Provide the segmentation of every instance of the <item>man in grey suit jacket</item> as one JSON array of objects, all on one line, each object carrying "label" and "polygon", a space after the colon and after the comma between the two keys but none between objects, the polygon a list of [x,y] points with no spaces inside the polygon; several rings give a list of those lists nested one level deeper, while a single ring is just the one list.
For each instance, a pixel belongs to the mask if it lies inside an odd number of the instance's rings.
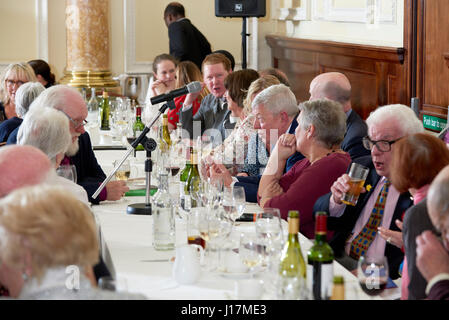
[{"label": "man in grey suit jacket", "polygon": [[370,151],[363,147],[362,138],[367,135],[367,127],[365,123],[357,113],[352,109],[350,100],[351,94],[351,86],[349,80],[344,74],[336,72],[330,72],[326,73],[323,73],[315,77],[310,84],[310,88],[309,91],[311,100],[326,98],[338,102],[343,106],[343,110],[347,116],[347,122],[346,120],[347,130],[344,139],[341,145],[342,149],[350,154],[352,160],[364,156],[370,155]]},{"label": "man in grey suit jacket", "polygon": [[200,107],[195,115],[192,114],[192,102],[199,96],[200,92],[190,93],[187,95],[181,111],[181,118],[182,128],[188,132],[191,139],[195,139],[199,136],[203,135],[210,136],[213,140],[214,146],[219,145],[227,136],[227,131],[223,124],[225,120],[229,118],[230,112],[227,108],[227,104],[224,95],[226,89],[224,85],[224,81],[228,74],[232,73],[230,60],[222,54],[218,53],[214,53],[207,56],[204,60],[202,66],[203,76],[204,82],[210,93],[202,101]]}]

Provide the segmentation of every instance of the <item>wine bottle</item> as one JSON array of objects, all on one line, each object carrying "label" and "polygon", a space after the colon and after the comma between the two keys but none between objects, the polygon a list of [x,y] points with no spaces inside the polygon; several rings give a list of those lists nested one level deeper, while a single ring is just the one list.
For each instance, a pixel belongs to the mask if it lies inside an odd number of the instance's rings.
[{"label": "wine bottle", "polygon": [[326,300],[330,298],[333,278],[333,264],[334,256],[332,248],[328,244],[326,239],[327,229],[327,216],[326,212],[317,212],[316,215],[315,238],[314,245],[308,250],[307,280],[308,286],[312,293],[313,298],[316,300]]},{"label": "wine bottle", "polygon": [[190,158],[191,159],[193,155],[193,149],[191,146],[188,160],[186,160],[186,164],[185,168],[181,171],[180,176],[180,199],[181,209],[182,207],[185,211],[186,210],[185,203],[185,190],[187,182],[188,176],[189,178],[190,171],[192,167]]},{"label": "wine bottle", "polygon": [[108,94],[106,90],[104,90],[103,93],[103,98],[101,104],[101,125],[100,130],[110,130],[110,126],[109,121],[110,114],[109,99]]},{"label": "wine bottle", "polygon": [[344,280],[343,276],[334,276],[333,282],[333,286],[331,300],[345,300],[345,291]]},{"label": "wine bottle", "polygon": [[284,246],[281,256],[281,259],[279,268],[279,272],[282,277],[290,277],[288,278],[299,277],[306,278],[306,270],[305,261],[302,254],[300,244],[298,239],[299,225],[299,212],[295,210],[290,210],[288,214],[288,240]]},{"label": "wine bottle", "polygon": [[163,114],[163,118],[161,130],[160,135],[160,146],[161,152],[166,153],[168,152],[172,144],[171,138],[170,137],[170,133],[168,127],[168,118],[167,114]]},{"label": "wine bottle", "polygon": [[191,208],[196,207],[198,205],[196,201],[192,196],[191,191],[198,192],[199,190],[200,181],[200,177],[198,167],[198,162],[197,151],[192,148],[193,150],[191,154],[191,169],[188,176],[186,185],[184,190],[185,194],[190,196],[191,206]]},{"label": "wine bottle", "polygon": [[[141,120],[141,108],[140,106],[136,106],[135,108],[136,112],[136,116],[135,121],[133,125],[133,133],[134,139],[138,138],[144,129],[145,127]],[[141,145],[143,144],[139,144],[136,149],[137,150],[144,150],[144,147]]]}]

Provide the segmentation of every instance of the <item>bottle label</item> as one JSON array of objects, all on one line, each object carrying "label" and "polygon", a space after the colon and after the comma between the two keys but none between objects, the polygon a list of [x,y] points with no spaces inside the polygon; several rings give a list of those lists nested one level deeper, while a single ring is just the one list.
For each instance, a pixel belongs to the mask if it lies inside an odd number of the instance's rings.
[{"label": "bottle label", "polygon": [[317,261],[310,262],[309,260],[307,267],[307,286],[311,293],[311,297],[316,300],[328,300],[331,295],[332,286],[333,282],[333,262],[315,262]]}]

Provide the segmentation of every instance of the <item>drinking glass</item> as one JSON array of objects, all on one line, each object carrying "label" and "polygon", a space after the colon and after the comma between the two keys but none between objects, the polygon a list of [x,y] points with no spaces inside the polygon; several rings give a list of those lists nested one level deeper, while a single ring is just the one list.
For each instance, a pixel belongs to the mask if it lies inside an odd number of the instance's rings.
[{"label": "drinking glass", "polygon": [[246,204],[245,191],[243,186],[233,186],[233,199],[234,205],[236,208],[238,215],[234,220],[233,218],[234,221],[242,215],[245,209]]},{"label": "drinking glass", "polygon": [[360,286],[365,293],[371,296],[375,296],[381,294],[385,288],[387,284],[389,275],[387,259],[384,257],[376,258],[378,257],[369,257],[361,256],[358,261],[357,274]]},{"label": "drinking glass", "polygon": [[[129,179],[131,171],[131,168],[129,160],[125,160],[120,167],[115,173],[115,177],[117,181],[118,180],[126,181]],[[114,168],[116,168],[120,162],[119,160],[115,160],[113,163]]]},{"label": "drinking glass", "polygon": [[365,182],[367,176],[369,172],[369,168],[366,167],[357,163],[353,162],[351,165],[350,170],[348,174],[350,178],[349,186],[350,184],[350,190],[346,192],[343,196],[341,200],[344,203],[348,205],[355,206],[358,200],[360,193]]},{"label": "drinking glass", "polygon": [[240,235],[239,256],[242,262],[249,268],[252,277],[257,266],[261,264],[263,255],[262,251],[262,247],[259,242],[256,235],[253,233],[241,233]]},{"label": "drinking glass", "polygon": [[270,256],[277,252],[276,251],[280,252],[283,242],[282,235],[282,229],[281,222],[280,213],[279,209],[275,208],[264,208],[262,212],[257,214],[255,224],[256,234],[259,240],[263,246],[263,250],[264,256],[263,265],[268,265]]},{"label": "drinking glass", "polygon": [[56,170],[57,175],[58,175],[74,182],[75,184],[77,181],[77,173],[75,165],[60,165]]}]

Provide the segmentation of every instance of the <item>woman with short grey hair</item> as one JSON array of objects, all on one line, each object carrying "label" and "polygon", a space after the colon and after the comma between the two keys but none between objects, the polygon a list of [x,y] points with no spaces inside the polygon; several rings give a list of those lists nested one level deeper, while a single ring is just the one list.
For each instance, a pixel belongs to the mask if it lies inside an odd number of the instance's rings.
[{"label": "woman with short grey hair", "polygon": [[[260,206],[280,209],[282,218],[287,219],[288,210],[298,210],[300,215],[300,232],[310,239],[314,238],[314,229],[313,206],[316,200],[321,196],[328,193],[333,182],[345,172],[351,160],[349,154],[340,149],[346,130],[346,116],[340,104],[327,99],[320,99],[306,102],[299,105],[300,112],[297,118],[298,124],[294,135],[290,134],[283,134],[279,139],[270,157],[266,168],[260,182],[258,192],[258,198]],[[301,153],[306,157],[297,162],[287,173],[283,174],[287,159],[297,151]]]},{"label": "woman with short grey hair", "polygon": [[17,116],[15,116],[5,121],[0,124],[0,142],[6,142],[10,138],[16,140],[18,129],[22,122],[24,115],[28,112],[29,107],[36,97],[40,95],[45,89],[39,82],[27,82],[20,86],[17,90],[15,96],[15,111]]}]

